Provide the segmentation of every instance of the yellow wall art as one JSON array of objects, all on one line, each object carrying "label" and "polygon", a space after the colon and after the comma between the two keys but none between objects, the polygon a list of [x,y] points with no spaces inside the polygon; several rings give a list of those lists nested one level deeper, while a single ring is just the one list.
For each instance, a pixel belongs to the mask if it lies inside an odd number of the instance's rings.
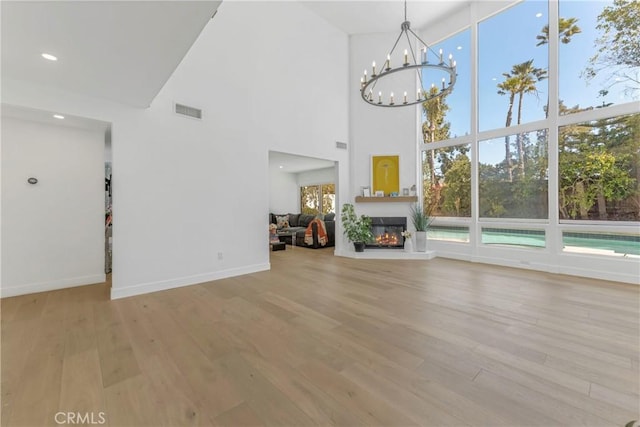
[{"label": "yellow wall art", "polygon": [[372,168],[373,194],[377,191],[383,191],[385,196],[389,196],[393,193],[399,193],[400,189],[399,176],[399,155],[387,155],[385,156],[372,156]]}]

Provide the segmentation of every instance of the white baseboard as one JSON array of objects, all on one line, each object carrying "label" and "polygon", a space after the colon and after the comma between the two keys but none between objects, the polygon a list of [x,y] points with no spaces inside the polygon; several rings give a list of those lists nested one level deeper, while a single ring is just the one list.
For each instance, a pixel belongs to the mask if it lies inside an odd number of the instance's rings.
[{"label": "white baseboard", "polygon": [[247,274],[268,270],[270,270],[270,263],[264,263],[219,271],[184,277],[124,287],[124,288],[111,287],[111,299],[117,299],[175,288],[193,285],[206,282]]},{"label": "white baseboard", "polygon": [[15,286],[3,287],[0,291],[0,296],[2,298],[22,295],[35,293],[62,289],[93,284],[102,283],[106,281],[106,275],[104,273],[93,275],[76,277],[61,279],[53,281],[43,282],[31,284]]},{"label": "white baseboard", "polygon": [[[610,270],[606,271],[588,267],[588,263],[580,267],[568,265],[562,262],[564,257],[558,257],[558,264],[550,263],[527,261],[520,261],[511,259],[477,256],[471,258],[471,262],[475,262],[517,268],[540,271],[555,274],[561,274],[580,277],[603,280],[619,282],[638,285],[640,282],[638,275],[620,270],[616,271]],[[439,256],[446,257],[444,253]]]},{"label": "white baseboard", "polygon": [[394,249],[372,249],[361,252],[347,252],[335,253],[335,255],[345,257],[357,259],[378,259],[383,260],[387,259],[412,260],[428,260],[436,257],[436,251],[416,252],[404,252],[404,250]]}]

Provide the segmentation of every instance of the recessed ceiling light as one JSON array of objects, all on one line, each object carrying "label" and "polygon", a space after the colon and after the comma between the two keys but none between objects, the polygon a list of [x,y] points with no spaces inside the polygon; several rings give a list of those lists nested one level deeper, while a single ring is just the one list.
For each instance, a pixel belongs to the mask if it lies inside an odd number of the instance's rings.
[{"label": "recessed ceiling light", "polygon": [[57,119],[60,119],[61,120],[65,118],[65,117],[59,114],[54,114],[53,117]]},{"label": "recessed ceiling light", "polygon": [[542,17],[542,13],[539,12],[538,14],[537,12],[536,16],[535,14],[536,18],[538,18]]},{"label": "recessed ceiling light", "polygon": [[285,167],[282,165],[280,165],[279,168],[282,169]]},{"label": "recessed ceiling light", "polygon": [[457,46],[457,50],[462,50],[463,47],[461,46]]},{"label": "recessed ceiling light", "polygon": [[51,54],[47,53],[42,53],[41,56],[46,59],[52,61],[57,61],[58,59],[57,57]]},{"label": "recessed ceiling light", "polygon": [[498,78],[494,77],[493,76],[492,81],[496,81],[497,79]]}]

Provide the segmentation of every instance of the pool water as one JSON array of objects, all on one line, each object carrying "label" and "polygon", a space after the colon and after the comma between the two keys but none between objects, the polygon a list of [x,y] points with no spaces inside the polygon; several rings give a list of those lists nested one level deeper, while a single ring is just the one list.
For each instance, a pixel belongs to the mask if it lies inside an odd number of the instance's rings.
[{"label": "pool water", "polygon": [[[628,256],[640,256],[640,235],[630,235],[608,234],[563,232],[564,251],[607,255]],[[545,232],[541,230],[520,230],[482,227],[482,244],[507,245],[538,248],[545,248]],[[431,226],[428,231],[428,239],[461,242],[469,243],[470,239],[468,227],[454,226]]]}]

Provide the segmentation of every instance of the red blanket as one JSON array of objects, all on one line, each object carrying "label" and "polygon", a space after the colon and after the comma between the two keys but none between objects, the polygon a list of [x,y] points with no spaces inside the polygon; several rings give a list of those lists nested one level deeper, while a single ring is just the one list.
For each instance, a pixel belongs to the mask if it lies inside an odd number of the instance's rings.
[{"label": "red blanket", "polygon": [[317,224],[318,236],[318,242],[321,246],[325,246],[328,241],[325,224],[321,219],[315,219],[310,222],[305,231],[305,235],[304,240],[305,244],[309,245],[309,246],[313,245],[313,232],[312,227],[315,222]]}]

